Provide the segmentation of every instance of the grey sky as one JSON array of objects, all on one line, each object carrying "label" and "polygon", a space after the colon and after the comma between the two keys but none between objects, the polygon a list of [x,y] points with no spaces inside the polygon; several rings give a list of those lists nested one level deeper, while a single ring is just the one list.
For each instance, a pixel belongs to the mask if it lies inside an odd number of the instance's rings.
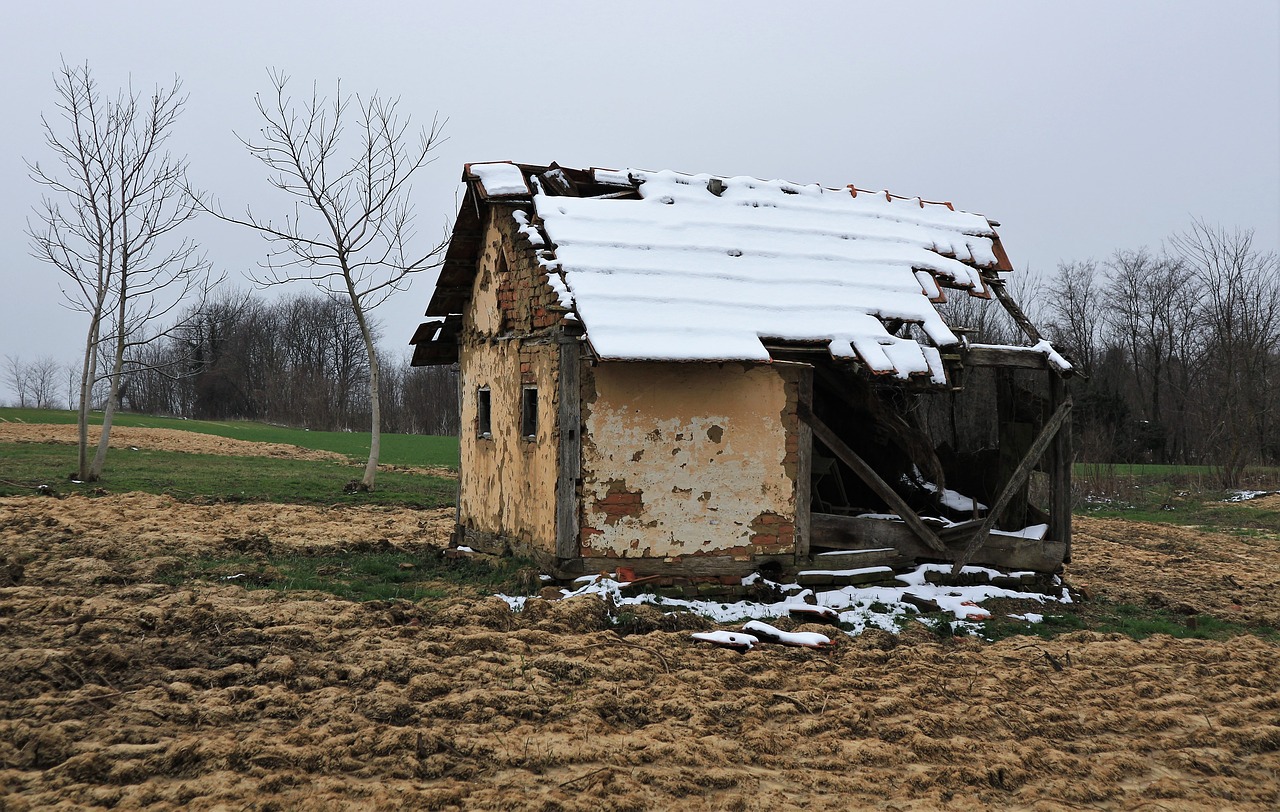
[{"label": "grey sky", "polygon": [[[425,124],[439,110],[449,139],[413,188],[421,243],[439,237],[452,215],[462,162],[507,159],[581,166],[661,168],[873,188],[944,200],[1000,221],[1002,238],[1015,265],[1048,272],[1060,261],[1105,256],[1117,248],[1153,247],[1194,218],[1255,230],[1259,248],[1280,247],[1280,5],[1271,0],[1203,2],[937,3],[587,2],[239,2],[189,4],[169,2],[6,3],[0,17],[5,125],[0,134],[0,262],[0,354],[75,361],[86,324],[61,306],[56,273],[29,257],[23,228],[41,190],[29,180],[22,158],[45,160],[38,116],[53,111],[53,73],[62,59],[90,64],[105,92],[131,82],[142,91],[180,75],[190,99],[171,146],[190,159],[192,178],[232,209],[247,203],[266,215],[284,206],[231,132],[256,132],[253,93],[269,89],[267,66],[289,72],[298,91],[315,79],[326,93],[340,77],[345,89],[400,95],[403,109]],[[201,220],[190,231],[233,281],[265,253],[265,242],[225,225]],[[378,311],[388,348],[405,344],[419,320],[433,282],[428,273]]]}]

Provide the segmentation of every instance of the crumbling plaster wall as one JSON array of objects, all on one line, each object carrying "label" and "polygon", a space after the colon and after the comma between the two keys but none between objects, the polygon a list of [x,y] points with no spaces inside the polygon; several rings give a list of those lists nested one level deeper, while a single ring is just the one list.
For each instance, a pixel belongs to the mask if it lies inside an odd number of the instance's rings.
[{"label": "crumbling plaster wall", "polygon": [[732,555],[741,558],[794,552],[795,540],[798,370],[781,366],[744,364],[604,363],[584,372],[582,508],[581,546],[583,556],[664,558],[700,554]]},{"label": "crumbling plaster wall", "polygon": [[[558,447],[557,413],[559,356],[553,328],[559,316],[551,310],[556,295],[549,289],[526,238],[519,234],[509,206],[493,206],[487,222],[469,309],[464,315],[459,358],[462,385],[459,523],[470,531],[469,541],[509,546],[517,554],[555,551],[555,496]],[[538,412],[536,440],[521,436],[521,398],[526,384],[538,387]],[[483,386],[490,390],[490,437],[479,436],[478,391]]]}]

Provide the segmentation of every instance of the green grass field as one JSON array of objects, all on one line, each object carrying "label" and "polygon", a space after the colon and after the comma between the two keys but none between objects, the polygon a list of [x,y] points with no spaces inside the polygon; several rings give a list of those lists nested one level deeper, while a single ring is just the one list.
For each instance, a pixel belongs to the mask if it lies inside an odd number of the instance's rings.
[{"label": "green grass field", "polygon": [[371,504],[434,508],[453,504],[456,484],[453,479],[400,472],[379,471],[374,493],[344,495],[343,486],[363,473],[359,467],[335,462],[320,462],[257,457],[221,456],[160,451],[111,449],[101,482],[76,484],[69,479],[76,468],[77,449],[71,445],[0,443],[0,496],[30,494],[42,484],[59,494],[139,491],[170,495],[183,500],[195,499],[310,504]]},{"label": "green grass field", "polygon": [[[1074,468],[1073,486],[1077,496],[1076,513],[1093,516],[1206,527],[1240,532],[1259,531],[1280,533],[1280,511],[1264,509],[1246,503],[1226,501],[1236,493],[1221,486],[1217,470],[1211,466],[1158,465],[1123,465],[1077,464]],[[1280,491],[1280,468],[1255,466],[1245,470],[1241,487],[1248,490]]]},{"label": "green grass field", "polygon": [[[115,425],[133,427],[178,429],[248,441],[290,444],[305,448],[338,452],[360,462],[367,459],[369,448],[368,432],[325,432],[283,427],[245,421],[202,421],[177,418],[122,413],[115,416]],[[393,465],[440,466],[457,469],[459,462],[458,438],[419,435],[383,434],[381,438],[380,463]],[[0,422],[21,422],[37,424],[75,424],[77,415],[72,411],[0,408]],[[101,425],[101,412],[94,412],[89,419],[92,425]]]}]

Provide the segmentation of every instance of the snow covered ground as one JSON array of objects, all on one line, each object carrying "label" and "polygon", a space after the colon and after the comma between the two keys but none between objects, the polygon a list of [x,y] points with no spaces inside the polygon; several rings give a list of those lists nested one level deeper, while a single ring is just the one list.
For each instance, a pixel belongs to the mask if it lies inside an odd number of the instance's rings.
[{"label": "snow covered ground", "polygon": [[[768,582],[757,573],[743,579],[744,586],[759,582],[772,584],[787,596],[774,604],[745,600],[736,602],[672,598],[646,593],[628,596],[621,591],[628,583],[599,575],[582,577],[572,588],[561,589],[562,597],[597,596],[618,606],[649,604],[670,611],[690,611],[724,624],[789,616],[797,609],[809,612],[827,610],[849,635],[854,636],[869,628],[897,632],[904,623],[916,620],[933,626],[940,621],[921,616],[920,610],[911,600],[932,602],[954,619],[944,621],[957,633],[976,633],[981,627],[979,622],[992,616],[980,603],[990,599],[1032,600],[1042,604],[1048,602],[1071,603],[1072,599],[1065,585],[1057,596],[1014,590],[988,584],[968,586],[947,586],[928,583],[927,573],[949,573],[950,565],[927,564],[895,577],[902,585],[886,586],[851,586],[817,590],[793,584]],[[544,598],[499,595],[515,611],[521,611],[527,602]],[[986,568],[969,566],[962,569],[962,574],[984,574],[994,578],[1005,574]],[[1013,618],[1030,623],[1042,622],[1043,614],[1027,613]]]}]

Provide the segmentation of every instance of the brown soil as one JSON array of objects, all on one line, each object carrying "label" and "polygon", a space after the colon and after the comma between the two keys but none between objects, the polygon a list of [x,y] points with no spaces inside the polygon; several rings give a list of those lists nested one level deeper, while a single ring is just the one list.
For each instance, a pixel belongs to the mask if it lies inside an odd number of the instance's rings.
[{"label": "brown soil", "polygon": [[[233,456],[264,456],[289,459],[353,463],[348,457],[337,452],[309,449],[289,444],[253,442],[175,429],[112,426],[109,444],[111,448],[122,449],[131,447],[152,450]],[[77,426],[0,422],[0,442],[77,444]],[[443,477],[457,477],[456,471],[441,467],[420,467],[380,464],[378,469],[424,474]],[[91,443],[95,443],[96,429],[91,426]]]},{"label": "brown soil", "polygon": [[[1280,647],[1248,635],[1221,642],[1074,633],[1050,641],[941,639],[923,630],[840,639],[832,651],[764,647],[743,655],[694,643],[655,610],[640,608],[635,625],[656,630],[618,638],[598,600],[536,601],[514,616],[498,598],[352,603],[317,593],[282,593],[200,582],[174,586],[154,582],[186,558],[269,542],[273,551],[322,552],[381,544],[415,551],[443,544],[452,512],[266,505],[189,505],[163,497],[132,494],[100,498],[0,498],[0,543],[5,559],[0,591],[0,809],[101,808],[197,809],[853,809],[1275,809],[1280,796]],[[1197,611],[1251,623],[1276,617],[1280,556],[1254,539],[1153,525],[1080,519],[1072,575],[1101,600],[1192,604]]]},{"label": "brown soil", "polygon": [[[319,461],[348,461],[347,456],[334,452],[306,449],[288,444],[252,442],[175,429],[112,426],[110,438],[110,448],[143,448],[151,450],[235,456],[260,456]],[[75,444],[77,440],[77,426],[4,422],[0,426],[0,442]],[[97,428],[90,426],[90,442],[96,446]]]},{"label": "brown soil", "polygon": [[1208,614],[1229,621],[1280,628],[1280,538],[1277,534],[1239,535],[1170,525],[1074,517],[1076,561],[1068,568],[1071,583],[1113,603],[1169,608],[1182,615]]},{"label": "brown soil", "polygon": [[1276,510],[1280,509],[1280,493],[1274,493],[1269,495],[1246,501],[1244,504],[1261,509]]}]

